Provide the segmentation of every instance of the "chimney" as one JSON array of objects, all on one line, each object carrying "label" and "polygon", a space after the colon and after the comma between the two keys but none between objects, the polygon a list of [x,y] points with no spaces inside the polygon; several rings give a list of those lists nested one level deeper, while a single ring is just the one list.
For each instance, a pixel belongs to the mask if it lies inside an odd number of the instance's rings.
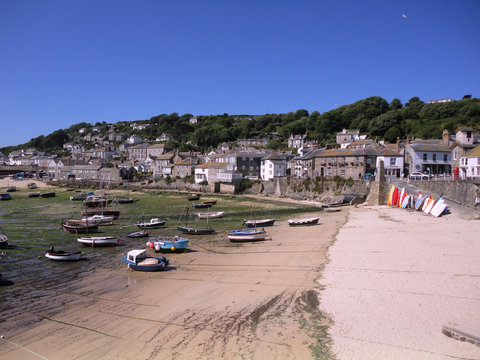
[{"label": "chimney", "polygon": [[397,146],[396,149],[397,147],[397,152],[400,153],[400,137],[397,137],[396,146]]},{"label": "chimney", "polygon": [[444,129],[442,133],[442,145],[449,145],[449,133],[447,129]]}]

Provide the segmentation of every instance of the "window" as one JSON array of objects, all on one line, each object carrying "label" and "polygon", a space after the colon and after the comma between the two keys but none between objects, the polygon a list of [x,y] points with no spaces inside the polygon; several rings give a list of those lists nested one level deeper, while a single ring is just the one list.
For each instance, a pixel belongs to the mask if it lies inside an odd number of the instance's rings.
[{"label": "window", "polygon": [[432,157],[433,161],[436,161],[436,154],[434,154],[436,153],[432,154]]},{"label": "window", "polygon": [[341,176],[344,177],[345,177],[345,170],[342,169],[341,172]]},{"label": "window", "polygon": [[443,161],[446,162],[448,161],[448,156],[449,155],[445,154],[443,156]]},{"label": "window", "polygon": [[390,166],[395,166],[396,164],[396,159],[395,157],[391,157],[390,160]]},{"label": "window", "polygon": [[427,159],[427,153],[423,153],[423,160],[426,161]]}]

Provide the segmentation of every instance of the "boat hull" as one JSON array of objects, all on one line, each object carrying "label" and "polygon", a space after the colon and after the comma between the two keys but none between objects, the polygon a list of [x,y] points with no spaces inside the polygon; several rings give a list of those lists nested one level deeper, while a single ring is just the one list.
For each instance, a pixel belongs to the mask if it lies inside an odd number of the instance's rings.
[{"label": "boat hull", "polygon": [[73,252],[75,253],[67,252],[47,252],[44,256],[52,260],[59,261],[75,261],[79,260],[81,256],[81,252]]},{"label": "boat hull", "polygon": [[139,228],[148,229],[161,228],[165,227],[165,221],[161,221],[163,222],[155,223],[156,224],[148,223],[137,223],[137,227]]},{"label": "boat hull", "polygon": [[260,241],[264,241],[266,238],[266,233],[261,233],[263,234],[242,235],[233,235],[231,234],[227,235],[229,240],[233,242],[247,242]]},{"label": "boat hull", "polygon": [[198,209],[201,208],[208,208],[212,207],[212,203],[209,203],[205,204],[193,204],[193,207]]},{"label": "boat hull", "polygon": [[187,227],[177,226],[177,230],[185,234],[198,235],[205,235],[214,234],[215,232],[216,231],[212,228],[199,228],[201,229],[191,228]]},{"label": "boat hull", "polygon": [[224,214],[224,213],[222,210],[221,212],[205,213],[197,213],[197,216],[201,219],[205,219],[222,218]]},{"label": "boat hull", "polygon": [[140,265],[128,260],[126,256],[122,256],[122,260],[126,263],[128,268],[137,271],[150,272],[161,271],[165,270],[168,265],[168,259],[167,259],[163,257],[151,257],[146,259],[153,259],[157,260],[158,264],[150,264]]},{"label": "boat hull", "polygon": [[77,239],[78,242],[84,246],[89,247],[108,247],[115,246],[120,242],[120,238],[114,237],[82,237]]},{"label": "boat hull", "polygon": [[126,236],[129,238],[142,238],[147,237],[149,236],[149,232],[143,231],[140,231],[136,232],[128,233]]},{"label": "boat hull", "polygon": [[157,252],[167,253],[174,252],[186,252],[188,247],[189,239],[174,237],[172,240],[168,239],[158,238],[151,240],[146,243],[147,247],[153,248]]},{"label": "boat hull", "polygon": [[51,192],[47,193],[42,193],[41,192],[40,197],[48,198],[46,197],[55,197],[56,195],[56,193],[54,192]]},{"label": "boat hull", "polygon": [[319,218],[312,218],[310,219],[292,220],[288,220],[289,226],[309,226],[318,224]]},{"label": "boat hull", "polygon": [[244,220],[244,224],[249,228],[259,227],[272,226],[274,225],[275,219],[264,219],[260,220]]},{"label": "boat hull", "polygon": [[74,234],[81,234],[94,233],[98,232],[98,225],[88,225],[88,228],[87,226],[63,224],[63,228],[66,232]]}]

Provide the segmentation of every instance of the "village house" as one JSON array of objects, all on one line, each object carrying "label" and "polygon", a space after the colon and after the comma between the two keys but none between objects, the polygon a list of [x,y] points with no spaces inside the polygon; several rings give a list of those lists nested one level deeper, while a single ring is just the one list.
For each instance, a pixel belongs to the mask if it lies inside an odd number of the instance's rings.
[{"label": "village house", "polygon": [[102,181],[105,183],[120,182],[122,178],[121,179],[120,173],[120,169],[116,167],[104,167],[106,166],[102,167],[98,170],[98,180]]},{"label": "village house", "polygon": [[227,169],[227,162],[220,163],[222,162],[208,162],[203,164],[199,165],[195,168],[195,183],[200,183],[204,182],[213,183],[217,182],[217,174],[220,172],[225,172]]},{"label": "village house", "polygon": [[4,154],[0,152],[0,164],[2,165],[6,163],[7,162],[7,158]]},{"label": "village house", "polygon": [[377,151],[376,168],[379,169],[380,167],[380,161],[383,161],[384,165],[384,172],[385,176],[393,177],[391,176],[399,177],[403,177],[404,167],[404,156],[397,152],[393,151],[389,149],[382,149]]},{"label": "village house", "polygon": [[196,124],[200,121],[199,120],[197,116],[194,116],[190,118],[189,121],[190,124]]},{"label": "village house", "polygon": [[148,156],[148,154],[147,149],[149,145],[147,143],[143,143],[133,146],[132,146],[127,149],[128,155],[128,157],[130,160],[142,162],[146,160]]},{"label": "village house", "polygon": [[130,123],[130,127],[135,130],[141,130],[145,129],[145,128],[150,126],[150,124],[148,123],[144,123],[138,124],[135,122],[131,124]]},{"label": "village house", "polygon": [[362,140],[366,139],[366,135],[360,135],[360,131],[358,130],[351,130],[343,129],[342,132],[337,133],[336,136],[336,143],[340,145],[342,147],[340,148],[345,148],[350,144],[358,140]]},{"label": "village house", "polygon": [[195,157],[188,157],[186,158],[175,162],[172,177],[185,178],[186,176],[190,176],[194,175],[196,166],[197,166],[199,159]]},{"label": "village house", "polygon": [[288,139],[288,147],[291,148],[303,148],[303,147],[305,143],[308,139],[308,135],[306,134],[291,134],[289,138]]},{"label": "village house", "polygon": [[170,135],[168,135],[164,133],[163,132],[160,136],[155,139],[155,141],[162,142],[172,141],[173,139],[174,138]]},{"label": "village house", "polygon": [[142,143],[143,139],[140,137],[136,135],[131,135],[131,136],[127,138],[126,142],[131,145]]},{"label": "village house", "polygon": [[63,149],[70,151],[73,154],[79,154],[85,151],[85,146],[81,144],[67,143],[66,142],[63,146]]},{"label": "village house", "polygon": [[480,179],[480,145],[477,145],[476,147],[468,152],[460,158],[460,178],[465,179]]},{"label": "village house", "polygon": [[325,150],[319,153],[315,157],[315,172],[314,176],[331,177],[339,176],[343,178],[362,179],[368,173],[374,174],[377,154],[375,149],[369,148],[365,149],[335,149]]},{"label": "village house", "polygon": [[75,165],[71,166],[64,166],[59,169],[58,179],[61,180],[75,179],[78,180],[98,180],[99,176],[98,170],[102,167],[99,165]]},{"label": "village house", "polygon": [[287,165],[287,171],[290,167],[290,175],[296,177],[302,178],[311,177],[317,176],[315,169],[315,158],[317,154],[321,153],[325,149],[316,149],[318,150],[309,151],[303,155],[299,155],[290,160]]},{"label": "village house", "polygon": [[267,181],[276,178],[282,177],[286,177],[287,163],[288,157],[284,156],[281,156],[277,154],[272,154],[268,156],[261,159],[261,179]]},{"label": "village house", "polygon": [[442,140],[415,140],[414,142],[406,144],[405,153],[405,167],[408,173],[417,172],[434,175],[445,174],[450,174],[452,170],[451,161],[452,152],[446,138]]},{"label": "village house", "polygon": [[475,134],[473,128],[469,127],[458,127],[455,132],[455,141],[450,147],[452,154],[452,167],[457,169],[460,165],[460,158],[468,152],[474,148],[478,141],[477,134]]},{"label": "village house", "polygon": [[[175,160],[180,160],[180,158],[173,153],[167,153],[157,156],[149,156],[153,161],[150,166],[150,170],[152,173],[153,177],[162,177],[168,175],[172,176],[172,168],[173,167],[169,166],[174,164]],[[169,169],[165,171],[164,170],[167,166]]]},{"label": "village house", "polygon": [[241,149],[246,149],[252,147],[266,147],[269,142],[270,141],[266,138],[253,138],[249,139],[239,139],[235,142],[237,142],[237,146]]},{"label": "village house", "polygon": [[157,157],[165,153],[167,153],[173,151],[173,149],[170,145],[164,144],[151,144],[153,145],[148,145],[146,152],[147,157],[148,156],[153,156]]},{"label": "village house", "polygon": [[125,140],[127,139],[127,135],[122,133],[109,133],[108,136],[108,140],[111,141],[116,141],[120,142]]}]

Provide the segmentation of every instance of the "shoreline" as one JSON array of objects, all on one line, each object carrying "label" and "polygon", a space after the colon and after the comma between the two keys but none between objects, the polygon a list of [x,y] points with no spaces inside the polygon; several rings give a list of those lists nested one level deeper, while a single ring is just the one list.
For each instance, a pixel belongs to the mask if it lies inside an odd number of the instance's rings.
[{"label": "shoreline", "polygon": [[[276,359],[307,359],[313,357],[312,353],[328,353],[328,339],[324,329],[329,323],[318,310],[319,274],[325,263],[327,249],[334,241],[338,229],[345,221],[346,208],[336,213],[318,212],[321,225],[290,228],[285,220],[266,229],[272,240],[258,243],[230,244],[220,233],[213,238],[190,237],[191,251],[183,254],[167,254],[172,266],[168,271],[157,273],[142,273],[121,269],[100,268],[65,286],[54,285],[42,290],[43,294],[26,308],[9,315],[2,324],[2,359],[25,358],[28,353],[17,344],[50,360],[67,358],[144,359],[164,357],[171,359]],[[311,217],[316,212],[308,212],[305,217]],[[23,328],[16,328],[14,324],[23,324]]]}]

